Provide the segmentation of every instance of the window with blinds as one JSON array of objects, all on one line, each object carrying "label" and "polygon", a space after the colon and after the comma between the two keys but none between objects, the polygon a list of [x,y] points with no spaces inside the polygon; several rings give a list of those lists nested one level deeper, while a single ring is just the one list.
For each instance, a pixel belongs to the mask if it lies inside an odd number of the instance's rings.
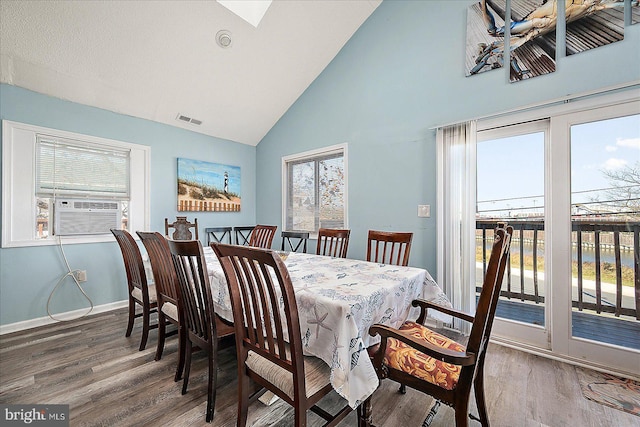
[{"label": "window with blinds", "polygon": [[126,200],[130,198],[130,150],[99,146],[77,141],[67,140],[38,135],[36,147],[36,196],[42,197],[63,195],[73,197],[84,197]]},{"label": "window with blinds", "polygon": [[111,228],[121,228],[129,230],[149,229],[150,153],[152,149],[148,146],[6,120],[2,120],[2,165],[0,169],[2,190],[1,211],[2,232],[0,238],[0,247],[24,247],[56,244],[59,236],[66,236],[65,241],[74,244],[112,241]]},{"label": "window with blinds", "polygon": [[284,182],[285,190],[284,228],[288,231],[308,231],[314,234],[320,228],[346,228],[346,164],[345,157],[346,145],[326,149],[283,158],[285,176]]}]

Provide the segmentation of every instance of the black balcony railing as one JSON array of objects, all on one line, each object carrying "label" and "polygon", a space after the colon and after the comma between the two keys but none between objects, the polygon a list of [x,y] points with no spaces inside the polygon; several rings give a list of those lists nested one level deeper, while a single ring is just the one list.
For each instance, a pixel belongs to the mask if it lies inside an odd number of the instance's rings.
[{"label": "black balcony railing", "polygon": [[[599,313],[611,313],[617,317],[628,316],[640,321],[640,222],[609,222],[603,221],[591,222],[580,220],[572,222],[572,239],[577,259],[577,299],[572,301],[572,306],[580,311],[587,310]],[[501,293],[502,297],[541,304],[545,302],[545,296],[541,294],[539,286],[540,267],[542,263],[540,248],[544,248],[544,223],[539,220],[510,220],[508,224],[514,227],[511,251],[511,256],[519,255],[519,262],[514,266],[510,259]],[[489,220],[476,220],[477,239],[482,239],[482,248],[490,247],[493,237],[493,231],[501,221]],[[623,298],[623,271],[622,254],[631,253],[630,265],[625,268],[633,271],[632,283],[633,289],[632,296]],[[615,275],[613,298],[603,298],[603,268],[614,269]],[[585,250],[589,250],[595,274],[593,293],[585,288]],[[488,250],[484,249],[482,253],[483,272],[486,272]],[[514,268],[519,269],[519,283],[513,283],[511,273]],[[603,251],[607,251],[609,259],[613,254],[613,263],[603,261]],[[525,266],[525,257],[531,261],[532,266]],[[525,286],[527,280],[533,281],[531,286]],[[608,295],[613,291],[608,288]]]}]

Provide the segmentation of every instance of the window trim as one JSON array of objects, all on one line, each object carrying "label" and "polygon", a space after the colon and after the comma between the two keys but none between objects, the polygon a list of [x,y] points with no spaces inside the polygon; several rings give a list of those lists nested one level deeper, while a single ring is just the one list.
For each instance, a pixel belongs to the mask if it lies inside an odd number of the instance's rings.
[{"label": "window trim", "polygon": [[[36,196],[35,191],[36,169],[36,143],[38,134],[84,142],[90,145],[95,145],[131,150],[130,174],[129,230],[148,229],[150,222],[150,147],[131,143],[11,121],[2,120],[2,248],[44,246],[57,244],[56,235],[41,240],[35,236],[36,212]],[[114,240],[109,233],[101,235],[65,236],[65,242],[70,244],[83,243],[109,242]]]},{"label": "window trim", "polygon": [[506,113],[488,117],[477,120],[477,132],[485,131],[496,128],[518,124],[526,122],[547,119],[553,116],[563,115],[571,113],[603,108],[609,106],[617,106],[636,101],[640,95],[640,90],[636,87],[627,87],[614,90],[609,93],[598,93],[583,95],[577,95],[571,99],[566,99],[560,103],[552,103],[545,105],[534,106],[510,113]]},{"label": "window trim", "polygon": [[[287,222],[287,209],[288,187],[288,164],[292,162],[297,162],[327,156],[334,154],[342,153],[344,168],[344,228],[349,228],[348,221],[348,143],[343,143],[303,152],[282,157],[282,210],[282,224],[281,226],[283,231],[291,231],[286,228]],[[309,234],[311,239],[317,239],[317,232]]]}]

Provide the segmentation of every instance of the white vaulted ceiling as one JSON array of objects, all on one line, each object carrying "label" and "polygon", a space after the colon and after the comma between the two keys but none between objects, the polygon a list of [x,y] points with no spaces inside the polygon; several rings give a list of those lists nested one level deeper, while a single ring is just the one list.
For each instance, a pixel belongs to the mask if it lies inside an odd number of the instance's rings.
[{"label": "white vaulted ceiling", "polygon": [[[214,0],[184,1],[158,1],[142,0],[120,1],[25,1],[3,0],[0,4],[0,81],[56,97],[133,116],[151,120],[250,145],[256,145],[286,111],[330,62],[359,27],[380,4],[381,0],[274,0],[256,28]],[[221,30],[230,31],[232,39],[231,47],[223,50],[216,42],[216,34]],[[178,113],[202,121],[201,126],[177,120]]]}]

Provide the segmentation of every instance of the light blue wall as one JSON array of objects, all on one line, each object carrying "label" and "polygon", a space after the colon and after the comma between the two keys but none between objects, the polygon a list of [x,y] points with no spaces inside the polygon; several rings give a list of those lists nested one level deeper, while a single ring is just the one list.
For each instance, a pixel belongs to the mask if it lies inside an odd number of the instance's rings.
[{"label": "light blue wall", "polygon": [[[467,1],[402,1],[386,0],[376,10],[331,63],[257,146],[257,191],[258,223],[281,224],[281,157],[292,154],[344,142],[348,142],[349,225],[352,230],[348,257],[364,258],[367,229],[373,229],[415,232],[410,264],[426,268],[436,276],[436,147],[433,127],[558,98],[640,79],[640,24],[626,30],[624,41],[558,60],[556,73],[516,83],[508,83],[507,70],[497,70],[466,78],[464,70]],[[432,218],[417,218],[417,204],[431,204]]]},{"label": "light blue wall", "polygon": [[[151,171],[150,230],[164,232],[164,217],[173,218],[177,215],[176,204],[177,157],[183,157],[240,166],[242,174],[242,211],[238,213],[189,213],[190,220],[197,216],[201,232],[206,226],[240,225],[254,224],[256,215],[255,194],[256,147],[210,137],[182,129],[53,98],[3,83],[0,87],[0,118],[35,125],[144,145],[151,147]],[[45,247],[0,249],[0,324],[4,325],[20,321],[39,318],[47,315],[46,302],[53,287],[66,270],[59,248],[55,245]],[[115,239],[113,243],[64,245],[64,249],[72,269],[87,270],[88,280],[83,287],[96,306],[126,299],[126,278],[122,259]],[[52,309],[54,313],[84,308],[87,304],[71,279],[67,279],[52,299]]]},{"label": "light blue wall", "polygon": [[[209,225],[281,224],[281,156],[345,142],[349,143],[349,225],[352,230],[349,257],[363,258],[367,229],[410,231],[415,233],[410,264],[425,267],[435,274],[436,240],[435,218],[436,192],[435,133],[431,127],[640,79],[640,24],[626,29],[624,41],[567,58],[560,58],[556,73],[509,85],[506,72],[499,70],[467,78],[463,75],[467,1],[384,1],[331,63],[256,148],[57,99],[11,86],[0,85],[0,118],[151,146],[151,230],[162,230],[164,217],[175,217],[176,157],[184,157],[239,165],[242,169],[242,213],[197,215],[202,228]],[[0,249],[0,325],[46,316],[45,304],[51,290],[65,270],[58,248],[52,247]],[[89,279],[85,288],[96,305],[125,299],[123,263],[115,243],[110,244],[70,245],[65,247],[72,268],[87,269]],[[70,283],[66,283],[53,305],[55,312],[85,307],[85,303]],[[432,218],[417,218],[417,204],[431,204]]]}]

